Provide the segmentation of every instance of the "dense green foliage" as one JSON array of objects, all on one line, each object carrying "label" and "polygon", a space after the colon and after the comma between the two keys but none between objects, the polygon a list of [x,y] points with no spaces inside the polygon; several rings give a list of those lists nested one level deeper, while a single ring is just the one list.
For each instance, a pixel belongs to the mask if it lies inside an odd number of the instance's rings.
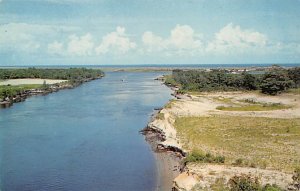
[{"label": "dense green foliage", "polygon": [[257,88],[257,79],[258,77],[251,74],[246,73],[240,74],[233,74],[229,73],[224,70],[214,70],[209,72],[198,70],[191,70],[187,71],[179,70],[174,70],[172,75],[176,83],[180,84],[183,90],[194,91],[208,91],[223,90],[227,91],[228,90],[236,90],[247,89],[251,90]]},{"label": "dense green foliage", "polygon": [[293,86],[293,82],[288,76],[288,75],[286,71],[276,70],[270,72],[269,72],[264,75],[260,86],[261,88],[262,93],[273,95],[275,95],[282,92],[287,90],[288,89]]},{"label": "dense green foliage", "polygon": [[296,68],[289,69],[288,71],[288,75],[289,79],[291,79],[294,83],[294,87],[296,88],[300,88],[300,67],[296,67]]},{"label": "dense green foliage", "polygon": [[196,70],[174,70],[172,74],[172,79],[169,75],[166,79],[166,84],[171,85],[177,85],[180,87],[180,91],[221,91],[244,90],[254,90],[259,89],[266,94],[275,95],[284,91],[290,88],[295,88],[300,87],[300,67],[297,67],[286,70],[281,68],[275,68],[269,71],[264,74],[252,74],[244,72],[238,74],[234,73],[224,70],[214,70],[210,71]]},{"label": "dense green foliage", "polygon": [[52,79],[73,80],[79,80],[89,78],[95,78],[99,77],[103,75],[102,71],[98,69],[75,68],[65,69],[49,69],[31,68],[25,69],[0,69],[0,79],[9,79],[30,78],[37,78]]}]

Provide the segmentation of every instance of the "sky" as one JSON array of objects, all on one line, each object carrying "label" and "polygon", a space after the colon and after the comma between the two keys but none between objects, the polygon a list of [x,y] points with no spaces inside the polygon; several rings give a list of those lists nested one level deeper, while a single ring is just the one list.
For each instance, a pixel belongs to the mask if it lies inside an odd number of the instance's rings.
[{"label": "sky", "polygon": [[300,63],[300,0],[0,0],[0,66],[39,65],[108,65],[151,64],[253,64],[268,63],[272,64],[289,63]]}]

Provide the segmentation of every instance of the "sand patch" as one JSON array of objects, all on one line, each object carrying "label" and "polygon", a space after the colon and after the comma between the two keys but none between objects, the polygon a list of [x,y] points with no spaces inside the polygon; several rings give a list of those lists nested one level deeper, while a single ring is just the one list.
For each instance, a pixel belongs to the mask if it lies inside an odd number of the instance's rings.
[{"label": "sand patch", "polygon": [[63,80],[49,79],[33,79],[28,78],[24,79],[12,79],[1,81],[0,80],[0,85],[9,85],[9,84],[14,86],[15,85],[20,85],[37,84],[43,84],[45,80],[46,82],[46,84],[54,84],[64,82],[68,81],[67,80]]}]

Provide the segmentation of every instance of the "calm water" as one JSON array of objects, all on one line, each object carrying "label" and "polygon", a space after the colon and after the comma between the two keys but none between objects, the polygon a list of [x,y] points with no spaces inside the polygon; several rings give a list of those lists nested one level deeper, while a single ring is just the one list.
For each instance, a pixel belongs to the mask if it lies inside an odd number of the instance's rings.
[{"label": "calm water", "polygon": [[[108,73],[105,78],[93,81],[71,90],[65,90],[45,96],[32,97],[21,103],[15,104],[12,108],[0,110],[0,187],[2,191],[23,190],[55,190],[90,191],[94,190],[113,191],[125,190],[132,191],[146,191],[154,190],[156,185],[156,172],[155,161],[150,149],[143,137],[137,132],[146,126],[154,107],[161,107],[170,97],[170,90],[153,79],[160,73]],[[121,82],[122,78],[126,81]]]}]

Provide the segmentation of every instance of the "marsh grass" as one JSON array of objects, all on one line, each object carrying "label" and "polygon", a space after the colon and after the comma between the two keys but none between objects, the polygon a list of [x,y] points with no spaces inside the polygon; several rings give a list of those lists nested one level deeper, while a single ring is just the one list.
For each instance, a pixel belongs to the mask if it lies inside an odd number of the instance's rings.
[{"label": "marsh grass", "polygon": [[238,158],[247,161],[247,165],[252,167],[267,168],[271,167],[277,169],[291,171],[300,164],[300,119],[280,119],[256,117],[219,116],[211,116],[209,117],[185,117],[177,118],[175,122],[175,126],[178,132],[178,136],[183,143],[184,148],[191,151],[196,150],[200,150],[214,154],[220,154],[226,158],[225,164],[233,164]]}]

